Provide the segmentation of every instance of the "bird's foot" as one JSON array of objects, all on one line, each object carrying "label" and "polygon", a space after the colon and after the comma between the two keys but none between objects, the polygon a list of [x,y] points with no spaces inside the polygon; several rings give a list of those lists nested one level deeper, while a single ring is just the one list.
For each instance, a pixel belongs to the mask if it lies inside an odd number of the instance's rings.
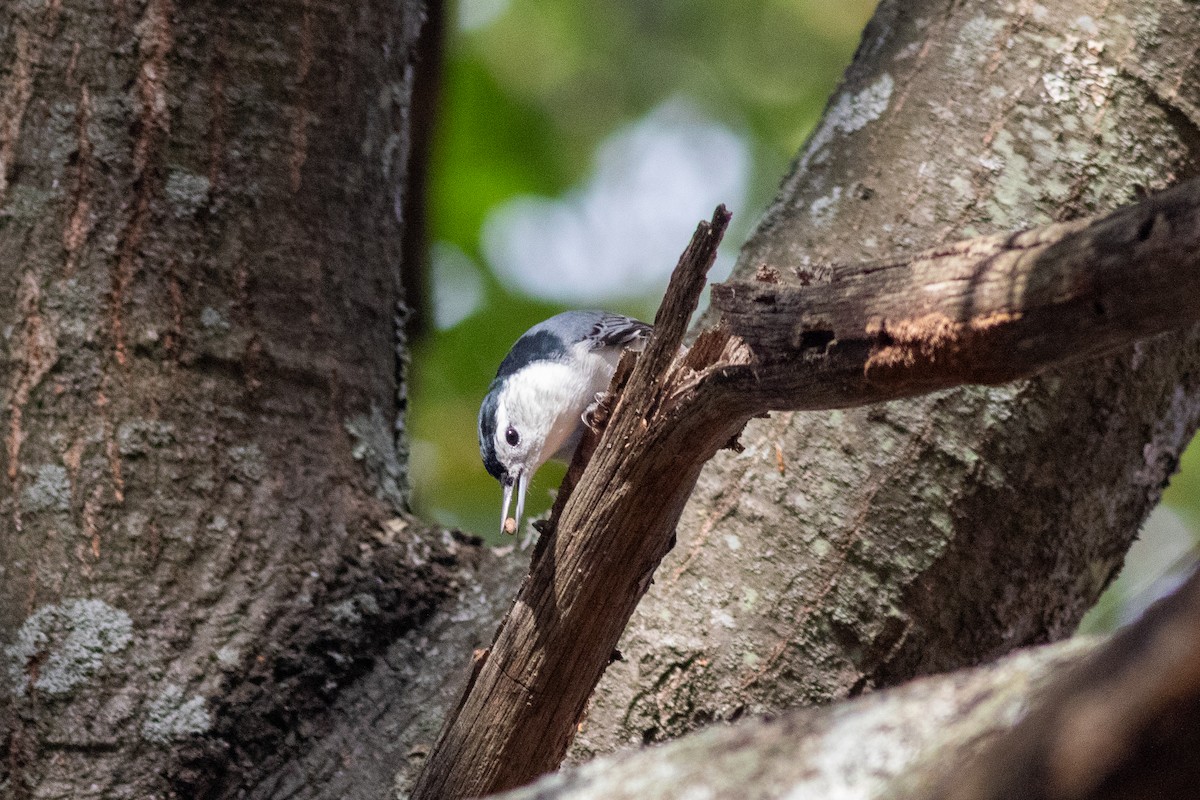
[{"label": "bird's foot", "polygon": [[582,412],[581,417],[582,422],[594,433],[599,433],[601,426],[608,416],[607,409],[603,414],[599,413],[602,405],[607,397],[607,393],[603,392],[597,392],[592,403]]}]

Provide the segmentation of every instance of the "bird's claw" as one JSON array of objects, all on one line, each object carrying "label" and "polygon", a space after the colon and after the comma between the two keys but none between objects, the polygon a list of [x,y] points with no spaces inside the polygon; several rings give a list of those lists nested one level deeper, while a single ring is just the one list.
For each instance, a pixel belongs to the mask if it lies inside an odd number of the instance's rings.
[{"label": "bird's claw", "polygon": [[597,418],[597,414],[608,393],[605,392],[597,392],[592,403],[588,405],[581,415],[581,419],[584,425],[594,433],[600,433],[600,422]]}]

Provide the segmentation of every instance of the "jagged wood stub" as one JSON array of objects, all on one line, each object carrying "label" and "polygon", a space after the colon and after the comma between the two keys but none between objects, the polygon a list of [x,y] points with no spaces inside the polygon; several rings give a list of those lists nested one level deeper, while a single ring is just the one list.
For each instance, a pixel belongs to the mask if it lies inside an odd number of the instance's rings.
[{"label": "jagged wood stub", "polygon": [[620,634],[672,542],[674,527],[704,462],[741,428],[748,416],[731,395],[708,396],[678,350],[730,216],[721,206],[708,224],[702,222],[676,268],[655,321],[655,333],[637,363],[577,487],[565,504],[555,530],[538,546],[531,569],[510,612],[500,626],[490,651],[483,655],[456,710],[450,716],[413,789],[413,798],[471,798],[520,785],[558,765],[570,742],[588,698],[612,656]]}]

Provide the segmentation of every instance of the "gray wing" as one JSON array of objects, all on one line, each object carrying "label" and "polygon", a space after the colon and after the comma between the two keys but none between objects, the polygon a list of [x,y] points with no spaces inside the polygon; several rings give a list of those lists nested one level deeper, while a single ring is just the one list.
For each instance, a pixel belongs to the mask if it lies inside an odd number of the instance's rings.
[{"label": "gray wing", "polygon": [[593,312],[597,315],[583,340],[592,343],[593,349],[603,347],[640,347],[649,337],[652,331],[652,326],[632,318],[608,312]]},{"label": "gray wing", "polygon": [[639,349],[649,337],[652,327],[635,319],[605,311],[569,311],[557,315],[532,327],[520,337],[500,364],[493,386],[503,379],[535,361],[561,361],[568,358],[568,348],[585,341],[591,350],[609,347],[634,347]]}]

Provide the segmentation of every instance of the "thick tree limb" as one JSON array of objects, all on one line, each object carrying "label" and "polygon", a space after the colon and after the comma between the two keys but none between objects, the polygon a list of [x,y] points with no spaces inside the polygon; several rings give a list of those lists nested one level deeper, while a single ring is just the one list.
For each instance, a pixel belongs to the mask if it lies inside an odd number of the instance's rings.
[{"label": "thick tree limb", "polygon": [[1136,623],[1098,647],[1094,641],[1076,640],[1024,652],[983,667],[914,681],[907,685],[828,708],[797,710],[771,722],[748,721],[729,727],[717,727],[653,749],[599,761],[542,780],[529,787],[503,796],[507,800],[667,800],[700,796],[760,799],[787,797],[902,798],[909,800],[996,800],[1003,798],[1098,800],[1142,797],[1169,800],[1195,797],[1200,764],[1195,755],[1200,732],[1200,572],[1179,591],[1156,606]]},{"label": "thick tree limb", "polygon": [[773,721],[745,720],[731,726],[715,726],[662,745],[604,758],[544,778],[527,787],[499,796],[506,800],[682,800],[697,797],[773,800],[777,798],[890,798],[928,774],[940,775],[965,763],[972,752],[1007,729],[1052,684],[1059,668],[1079,663],[1096,643],[1075,640],[1018,653],[987,666],[914,681],[903,686],[831,707],[796,709]]},{"label": "thick tree limb", "polygon": [[1195,180],[1098,218],[1046,226],[1014,234],[982,237],[922,253],[912,258],[839,271],[839,279],[811,286],[799,285],[788,264],[762,268],[759,283],[731,282],[713,287],[713,302],[733,334],[742,338],[755,357],[752,367],[742,368],[730,389],[745,392],[763,410],[835,408],[895,399],[968,383],[995,384],[1030,376],[1058,364],[1104,354],[1140,338],[1185,326],[1200,318],[1200,180]]},{"label": "thick tree limb", "polygon": [[944,781],[934,796],[938,800],[995,800],[1018,797],[1033,800],[1115,800],[1119,798],[1192,798],[1200,785],[1200,641],[1200,572],[1196,572],[1179,591],[1150,609],[1139,622],[1118,634],[1095,656],[1056,683],[1054,690],[1007,735],[983,753],[970,769]]}]

